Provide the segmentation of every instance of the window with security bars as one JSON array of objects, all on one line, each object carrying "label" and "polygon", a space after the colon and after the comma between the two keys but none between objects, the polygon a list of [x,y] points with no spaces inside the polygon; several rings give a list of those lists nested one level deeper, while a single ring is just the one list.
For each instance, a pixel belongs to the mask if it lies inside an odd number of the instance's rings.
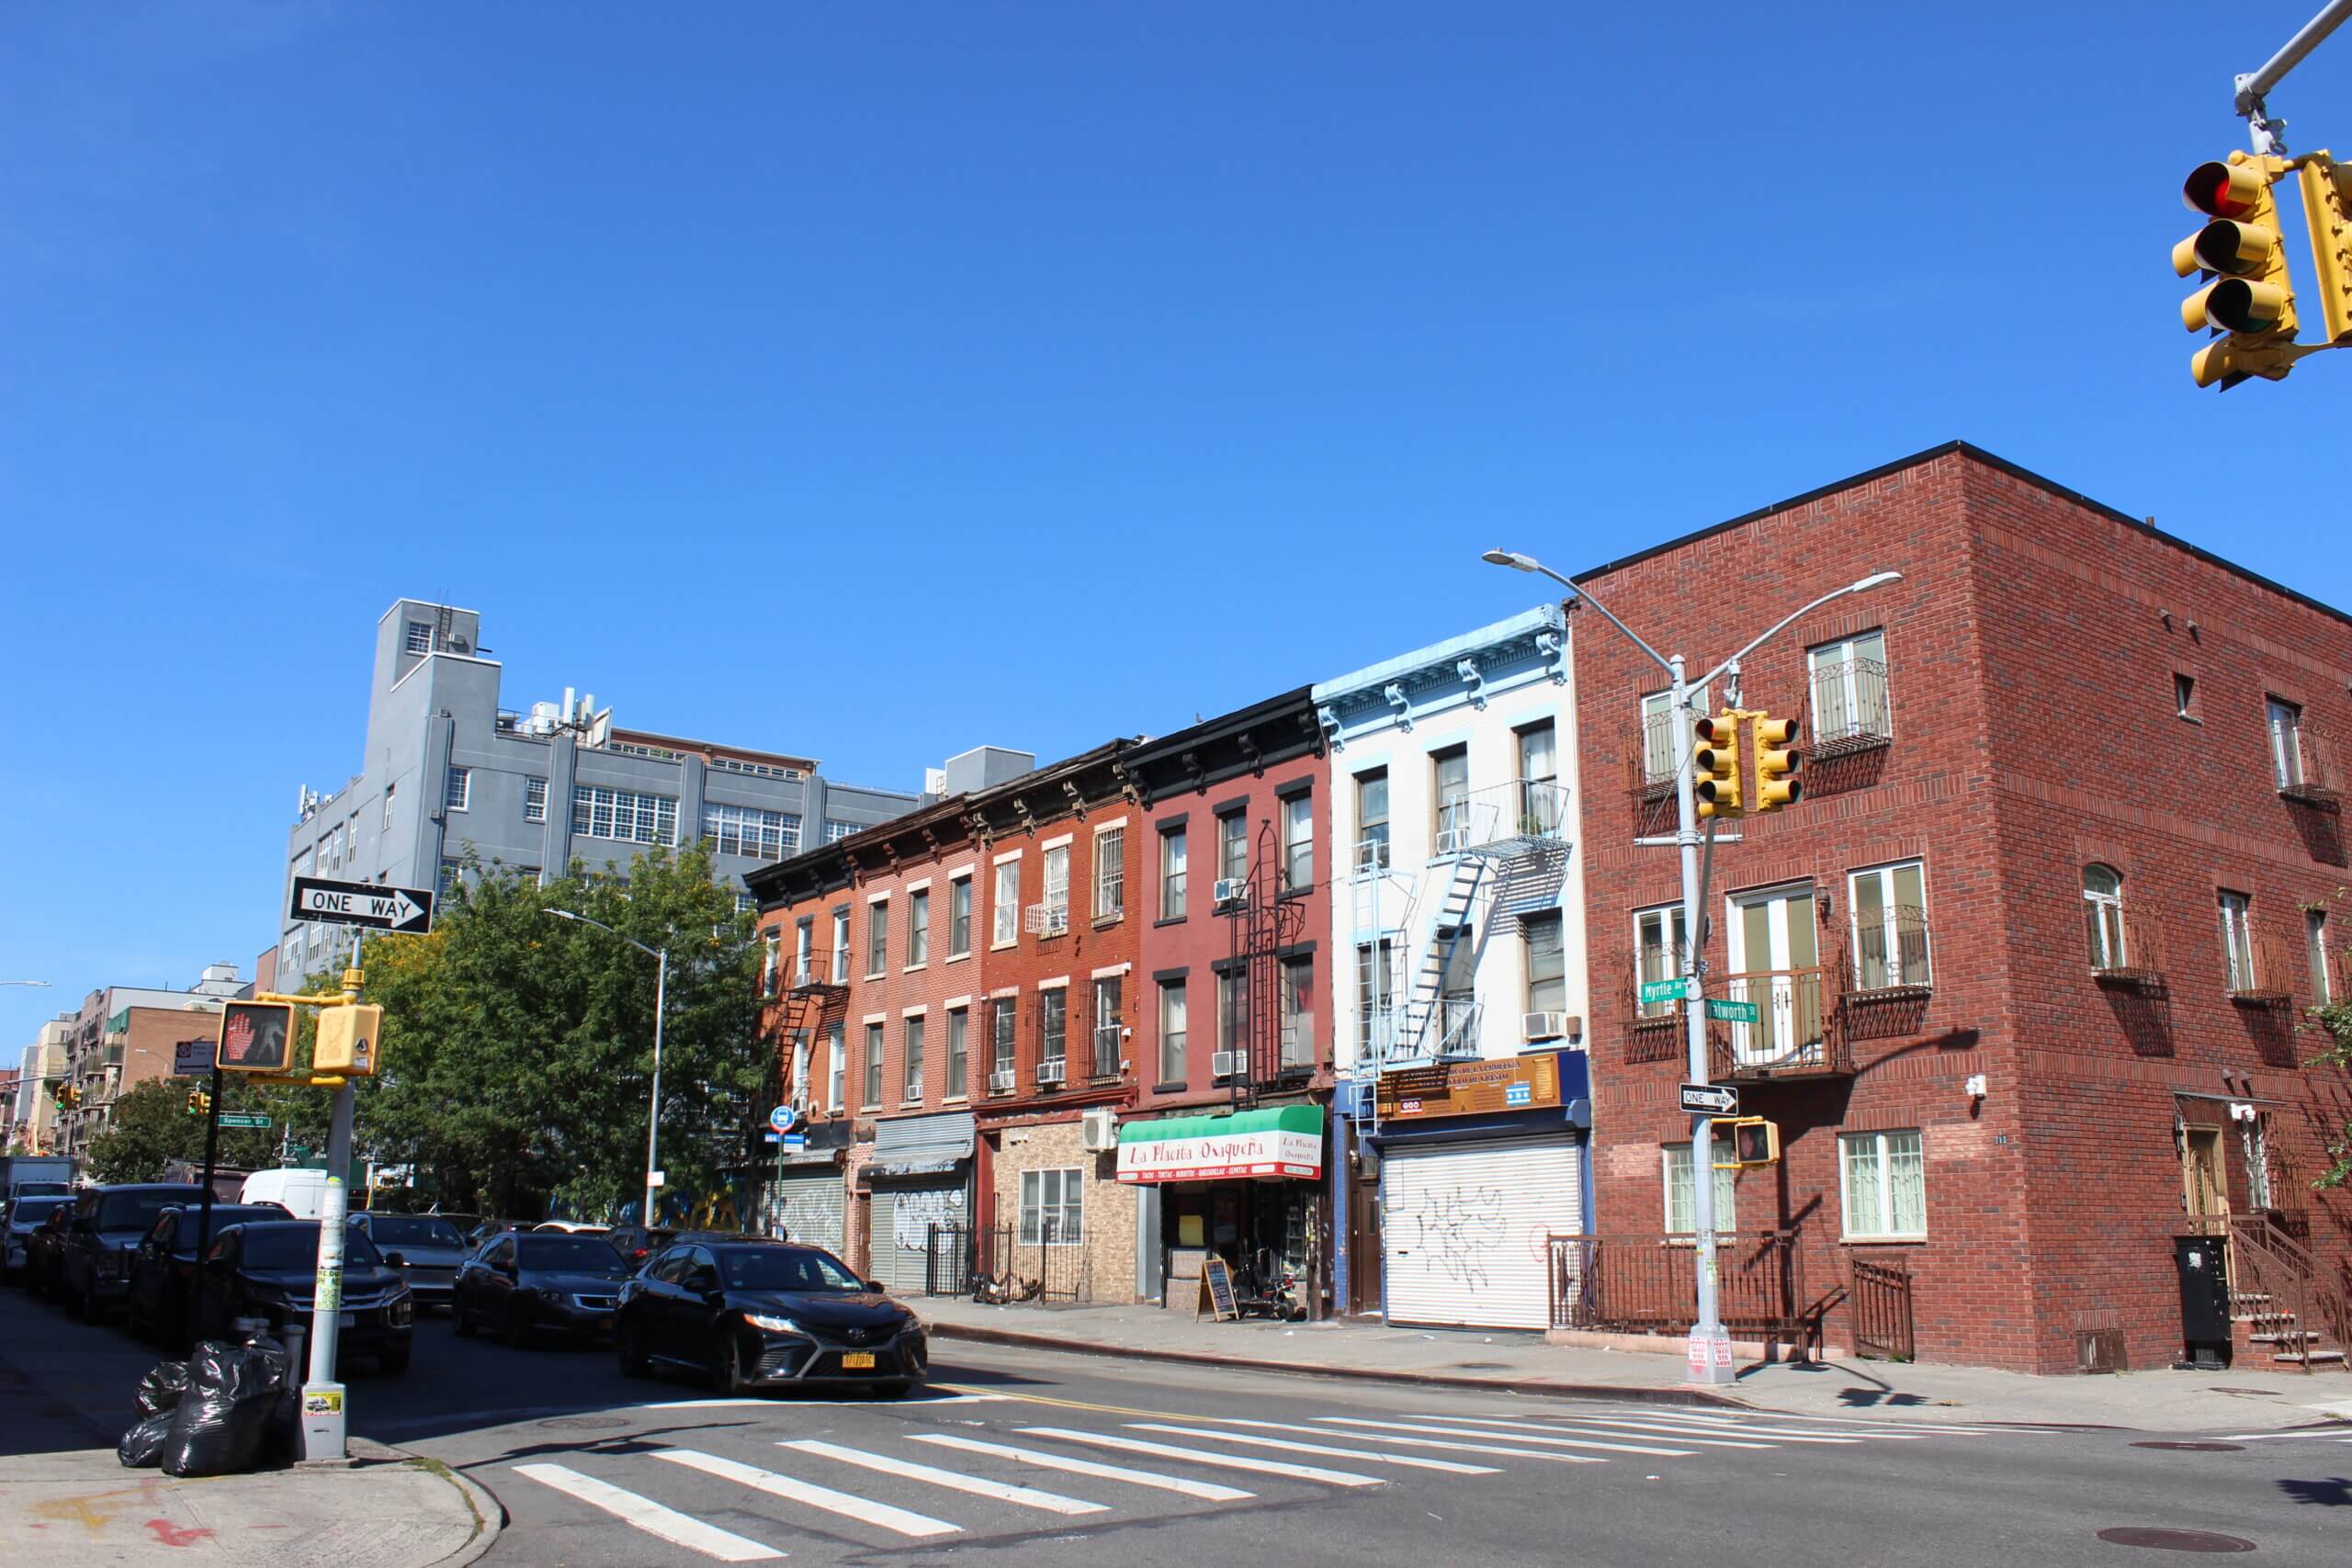
[{"label": "window with security bars", "polygon": [[722,852],[775,861],[799,851],[801,820],[799,816],[758,808],[713,803],[704,807],[702,830],[704,842]]},{"label": "window with security bars", "polygon": [[1069,846],[1060,845],[1045,851],[1043,856],[1044,904],[1050,910],[1059,912],[1062,924],[1066,927],[1069,905]]},{"label": "window with security bars", "polygon": [[1083,1180],[1081,1169],[1074,1168],[1023,1171],[1018,1240],[1023,1245],[1079,1245],[1083,1239]]},{"label": "window with security bars", "polygon": [[[1687,1142],[1663,1145],[1665,1230],[1669,1235],[1689,1235],[1696,1230],[1692,1145]],[[1719,1233],[1736,1229],[1735,1171],[1718,1168],[1713,1171],[1713,1227]],[[1726,1146],[1718,1140],[1713,1146],[1719,1151]]]},{"label": "window with security bars", "polygon": [[1094,840],[1094,918],[1109,919],[1124,912],[1124,828],[1112,828],[1098,833]]},{"label": "window with security bars", "polygon": [[597,786],[576,785],[573,792],[572,831],[582,836],[674,847],[677,837],[678,801],[673,797]]},{"label": "window with security bars", "polygon": [[1926,1235],[1923,1145],[1919,1130],[1900,1130],[1845,1134],[1839,1138],[1844,1235],[1849,1239],[1921,1239]]}]

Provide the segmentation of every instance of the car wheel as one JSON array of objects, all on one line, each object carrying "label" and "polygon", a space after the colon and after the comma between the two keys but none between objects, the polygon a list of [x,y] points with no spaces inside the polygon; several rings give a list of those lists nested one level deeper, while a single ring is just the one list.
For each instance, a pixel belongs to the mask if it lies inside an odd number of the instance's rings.
[{"label": "car wheel", "polygon": [[738,1336],[730,1329],[720,1329],[711,1358],[710,1382],[713,1392],[723,1397],[733,1397],[745,1392]]},{"label": "car wheel", "polygon": [[632,1319],[625,1317],[616,1326],[615,1342],[618,1367],[624,1376],[638,1378],[646,1376],[650,1369],[645,1351],[642,1327]]},{"label": "car wheel", "polygon": [[452,1310],[452,1330],[457,1337],[472,1337],[476,1332],[475,1325],[461,1298],[453,1298]]}]

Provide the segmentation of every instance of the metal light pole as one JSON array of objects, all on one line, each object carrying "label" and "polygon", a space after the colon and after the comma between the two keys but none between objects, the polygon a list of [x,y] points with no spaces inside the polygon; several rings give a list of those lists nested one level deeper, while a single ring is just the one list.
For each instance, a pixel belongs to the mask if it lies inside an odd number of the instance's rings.
[{"label": "metal light pole", "polygon": [[645,1190],[641,1223],[649,1226],[656,1223],[658,1157],[659,1111],[661,1097],[661,1076],[668,956],[666,948],[657,949],[630,937],[602,921],[568,910],[549,908],[547,914],[598,928],[657,960],[657,993]]},{"label": "metal light pole", "polygon": [[[1689,1083],[1709,1085],[1711,1067],[1702,996],[1703,964],[1702,890],[1700,854],[1703,840],[1699,828],[1691,760],[1695,742],[1690,693],[1708,688],[1718,675],[1730,671],[1736,682],[1740,660],[1802,616],[1837,598],[1900,579],[1900,572],[1879,572],[1836,590],[1790,614],[1695,682],[1688,681],[1684,656],[1662,656],[1582,587],[1528,556],[1498,548],[1484,553],[1485,561],[1550,578],[1590,605],[1669,675],[1671,681],[1672,754],[1675,770],[1684,940],[1681,953]],[[1712,1124],[1708,1114],[1693,1111],[1691,1136],[1692,1210],[1697,1303],[1695,1319],[1686,1345],[1686,1382],[1722,1385],[1736,1381],[1728,1333],[1720,1319],[1713,1189]]]},{"label": "metal light pole", "polygon": [[2331,0],[2257,71],[2240,74],[2233,82],[2235,111],[2249,121],[2256,153],[2282,156],[2287,153],[2282,136],[2286,121],[2268,118],[2266,96],[2298,63],[2347,19],[2352,19],[2352,0]]}]

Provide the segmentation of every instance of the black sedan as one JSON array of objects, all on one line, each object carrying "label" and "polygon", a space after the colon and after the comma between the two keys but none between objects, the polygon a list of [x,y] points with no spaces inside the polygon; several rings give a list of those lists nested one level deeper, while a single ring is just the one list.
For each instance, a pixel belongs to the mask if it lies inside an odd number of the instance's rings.
[{"label": "black sedan", "polygon": [[0,1220],[0,1276],[15,1278],[21,1282],[30,1277],[27,1249],[33,1233],[53,1211],[72,1206],[73,1199],[70,1195],[19,1196],[6,1207],[5,1220]]},{"label": "black sedan", "polygon": [[601,1337],[611,1330],[622,1283],[633,1270],[602,1237],[509,1232],[493,1239],[462,1265],[457,1276],[452,1308],[454,1331],[461,1337],[489,1326],[509,1345],[522,1346],[536,1330],[553,1330]]},{"label": "black sedan", "polygon": [[468,1251],[465,1237],[449,1220],[436,1215],[406,1215],[362,1212],[350,1215],[351,1225],[367,1235],[379,1252],[403,1270],[419,1306],[447,1305],[453,1298],[455,1276]]},{"label": "black sedan", "polygon": [[[319,1228],[318,1221],[272,1221],[241,1224],[226,1230],[213,1244],[199,1274],[196,1317],[197,1337],[222,1337],[238,1318],[263,1318],[273,1334],[282,1334],[288,1323],[300,1323],[309,1332],[313,1313]],[[339,1353],[375,1358],[382,1372],[397,1375],[406,1371],[412,1354],[413,1303],[408,1285],[363,1233],[353,1227],[346,1235],[340,1306]]]},{"label": "black sedan", "polygon": [[290,1213],[280,1204],[213,1204],[208,1231],[200,1203],[166,1209],[131,1252],[126,1314],[130,1330],[177,1346],[188,1337],[198,1262],[199,1232],[205,1233],[205,1241],[241,1223],[290,1220]]},{"label": "black sedan", "polygon": [[756,1241],[688,1243],[672,1247],[622,1288],[615,1336],[620,1369],[628,1376],[644,1375],[654,1363],[699,1371],[721,1395],[791,1384],[865,1384],[893,1394],[912,1388],[928,1370],[925,1329],[913,1313],[857,1276],[831,1254],[810,1247]]}]

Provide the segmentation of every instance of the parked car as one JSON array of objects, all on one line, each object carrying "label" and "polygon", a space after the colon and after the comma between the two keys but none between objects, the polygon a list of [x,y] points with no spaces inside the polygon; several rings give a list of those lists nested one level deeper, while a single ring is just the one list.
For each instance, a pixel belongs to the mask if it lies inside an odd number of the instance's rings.
[{"label": "parked car", "polygon": [[508,1345],[521,1346],[537,1329],[601,1336],[611,1332],[620,1285],[634,1270],[601,1236],[509,1233],[494,1238],[463,1264],[457,1274],[452,1308],[454,1332],[464,1337],[485,1326],[495,1330]]},{"label": "parked car", "polygon": [[37,1222],[26,1239],[26,1258],[23,1279],[29,1295],[54,1295],[59,1290],[64,1238],[75,1207],[69,1199]]},{"label": "parked car", "polygon": [[204,1233],[206,1243],[230,1227],[244,1223],[279,1221],[293,1217],[278,1204],[234,1205],[215,1202],[211,1208],[208,1231],[201,1202],[166,1209],[131,1251],[126,1309],[127,1322],[132,1332],[154,1337],[174,1347],[188,1342],[192,1303],[195,1299],[199,1233]]},{"label": "parked car", "polygon": [[350,1224],[373,1241],[378,1250],[403,1273],[421,1308],[446,1304],[451,1302],[456,1273],[469,1252],[462,1234],[447,1220],[437,1216],[362,1213],[350,1215]]},{"label": "parked car", "polygon": [[239,1201],[249,1204],[266,1201],[279,1203],[297,1218],[318,1218],[322,1207],[326,1184],[326,1172],[321,1168],[286,1168],[255,1170],[243,1180]]},{"label": "parked car", "polygon": [[96,1324],[128,1297],[130,1254],[166,1207],[202,1201],[204,1188],[186,1184],[138,1183],[87,1189],[76,1197],[73,1217],[67,1225],[60,1260],[59,1280],[62,1293],[78,1316]]},{"label": "parked car", "polygon": [[607,1233],[610,1227],[596,1224],[566,1220],[548,1220],[533,1224],[530,1229],[541,1232],[583,1235],[603,1235]]},{"label": "parked car", "polygon": [[468,1233],[466,1237],[469,1252],[477,1251],[492,1238],[510,1231],[528,1230],[528,1223],[507,1220],[488,1219],[473,1226]]},{"label": "parked car", "polygon": [[71,1208],[72,1197],[62,1195],[27,1195],[18,1197],[7,1204],[4,1220],[0,1220],[0,1279],[11,1279],[21,1284],[28,1279],[27,1247],[34,1229],[53,1211]]},{"label": "parked car", "polygon": [[910,1389],[927,1371],[926,1331],[915,1314],[820,1248],[786,1243],[739,1239],[673,1245],[622,1287],[615,1330],[618,1363],[625,1375],[643,1376],[655,1363],[700,1371],[722,1395],[786,1384],[864,1383],[892,1394]]},{"label": "parked car", "polygon": [[632,1271],[678,1240],[679,1233],[672,1228],[626,1224],[608,1231],[603,1238],[628,1265]]},{"label": "parked car", "polygon": [[[271,1220],[231,1226],[213,1243],[198,1273],[194,1337],[206,1337],[224,1335],[238,1318],[264,1318],[274,1335],[299,1322],[309,1334],[313,1309],[319,1224],[315,1220]],[[407,1370],[413,1350],[413,1298],[409,1286],[364,1233],[352,1226],[345,1236],[338,1353],[370,1357],[387,1375],[400,1375]]]}]

